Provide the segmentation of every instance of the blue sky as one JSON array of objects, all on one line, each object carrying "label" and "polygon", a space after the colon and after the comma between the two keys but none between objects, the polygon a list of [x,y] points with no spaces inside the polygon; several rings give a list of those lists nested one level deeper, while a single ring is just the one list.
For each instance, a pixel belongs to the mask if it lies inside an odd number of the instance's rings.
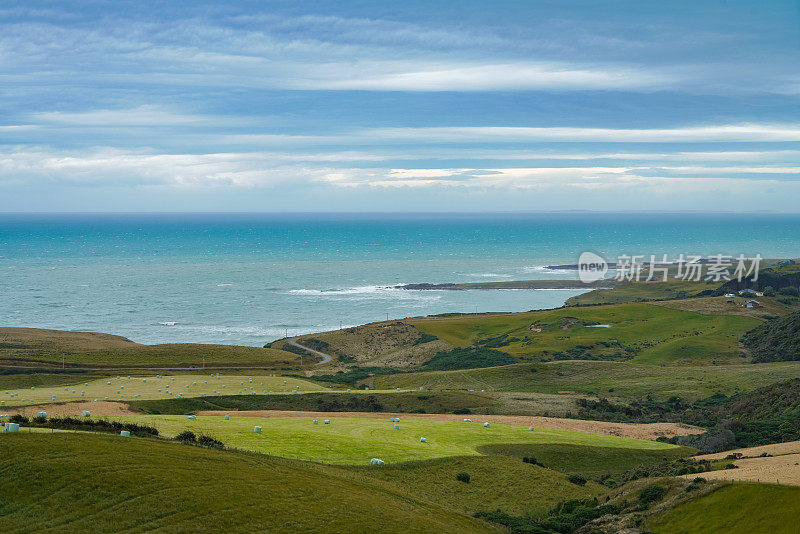
[{"label": "blue sky", "polygon": [[115,1],[3,2],[0,6],[0,211],[286,211],[747,210],[800,211],[800,6],[796,1],[558,2],[367,2],[166,2],[160,3]]}]

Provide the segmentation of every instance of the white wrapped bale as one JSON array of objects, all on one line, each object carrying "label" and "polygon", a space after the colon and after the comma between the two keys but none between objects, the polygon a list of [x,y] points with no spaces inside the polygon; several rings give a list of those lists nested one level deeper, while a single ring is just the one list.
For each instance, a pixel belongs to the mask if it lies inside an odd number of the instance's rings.
[{"label": "white wrapped bale", "polygon": [[43,411],[39,411],[37,415],[38,418],[47,418],[47,413]]},{"label": "white wrapped bale", "polygon": [[230,416],[229,415],[225,415],[224,417],[224,421],[225,419],[226,421],[230,419]]},{"label": "white wrapped bale", "polygon": [[532,426],[531,426],[527,429],[530,431],[534,431],[534,427]]},{"label": "white wrapped bale", "polygon": [[312,422],[313,425],[318,425],[319,421],[316,419],[315,418]]},{"label": "white wrapped bale", "polygon": [[422,443],[426,443],[426,438],[424,437],[420,437],[420,442]]},{"label": "white wrapped bale", "polygon": [[373,458],[370,460],[370,464],[372,465],[383,466],[385,462],[382,460],[377,458]]},{"label": "white wrapped bale", "polygon": [[13,423],[7,422],[9,423],[5,423],[5,430],[6,432],[17,433],[19,432],[19,424],[15,423]]},{"label": "white wrapped bale", "polygon": [[486,428],[490,427],[490,423],[488,422],[486,422],[482,425]]},{"label": "white wrapped bale", "polygon": [[468,422],[468,423],[472,422],[471,419],[467,418],[463,419],[463,422]]},{"label": "white wrapped bale", "polygon": [[196,420],[196,415],[191,415],[187,416],[187,419],[190,420]]},{"label": "white wrapped bale", "polygon": [[399,430],[400,428],[399,424],[395,424],[394,427],[395,430]]},{"label": "white wrapped bale", "polygon": [[86,410],[83,410],[81,414],[83,418],[84,417],[90,417],[90,411]]},{"label": "white wrapped bale", "polygon": [[125,437],[130,437],[130,431],[129,431],[124,430],[120,431],[120,436]]},{"label": "white wrapped bale", "polygon": [[262,427],[258,426],[254,426],[254,433],[259,434],[261,434],[262,430]]},{"label": "white wrapped bale", "polygon": [[325,423],[326,425],[331,423],[332,422],[328,419],[325,419],[324,421],[324,425]]}]

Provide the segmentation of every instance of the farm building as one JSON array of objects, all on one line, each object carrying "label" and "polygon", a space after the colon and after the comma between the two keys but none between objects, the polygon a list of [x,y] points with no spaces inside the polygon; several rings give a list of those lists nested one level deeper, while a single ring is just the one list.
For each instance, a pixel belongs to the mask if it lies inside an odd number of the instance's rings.
[{"label": "farm building", "polygon": [[761,305],[758,301],[754,300],[748,300],[745,304],[746,309],[747,308],[759,308],[762,306]]}]

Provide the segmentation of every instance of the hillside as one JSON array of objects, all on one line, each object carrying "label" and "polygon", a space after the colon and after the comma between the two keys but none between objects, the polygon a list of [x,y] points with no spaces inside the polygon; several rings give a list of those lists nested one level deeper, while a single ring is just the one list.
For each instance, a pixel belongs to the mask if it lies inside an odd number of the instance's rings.
[{"label": "hillside", "polygon": [[398,526],[418,532],[485,532],[493,530],[488,524],[421,500],[400,489],[340,469],[275,458],[207,449],[146,439],[70,433],[4,433],[0,435],[0,472],[7,474],[0,479],[0,514],[5,532],[18,533],[37,531],[108,532],[166,530],[173,532],[252,532],[256,531],[349,532],[397,532]]},{"label": "hillside", "polygon": [[269,368],[297,368],[299,362],[296,355],[280,350],[241,346],[197,344],[168,344],[146,345],[136,343],[124,337],[92,332],[74,332],[39,329],[2,327],[0,331],[0,365],[13,366],[61,367],[63,358],[64,365],[69,368],[94,367],[150,367],[154,366],[201,367],[205,358],[205,366],[263,366]]},{"label": "hillside", "polygon": [[792,534],[797,532],[796,518],[800,512],[800,488],[760,484],[736,484],[723,487],[694,501],[679,506],[660,515],[654,517],[647,522],[648,529],[656,534],[691,534],[699,532],[710,534]]},{"label": "hillside", "polygon": [[750,351],[755,362],[800,360],[800,311],[785,316],[774,318],[746,333],[741,340]]}]

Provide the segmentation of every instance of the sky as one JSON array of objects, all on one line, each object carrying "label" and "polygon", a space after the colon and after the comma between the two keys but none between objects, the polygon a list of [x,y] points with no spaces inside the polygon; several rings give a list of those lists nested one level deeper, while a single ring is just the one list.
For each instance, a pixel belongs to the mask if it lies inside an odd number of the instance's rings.
[{"label": "sky", "polygon": [[324,212],[626,210],[800,212],[800,1],[787,1],[473,1],[179,1],[5,1],[0,4],[0,212],[129,211],[319,211]]}]

